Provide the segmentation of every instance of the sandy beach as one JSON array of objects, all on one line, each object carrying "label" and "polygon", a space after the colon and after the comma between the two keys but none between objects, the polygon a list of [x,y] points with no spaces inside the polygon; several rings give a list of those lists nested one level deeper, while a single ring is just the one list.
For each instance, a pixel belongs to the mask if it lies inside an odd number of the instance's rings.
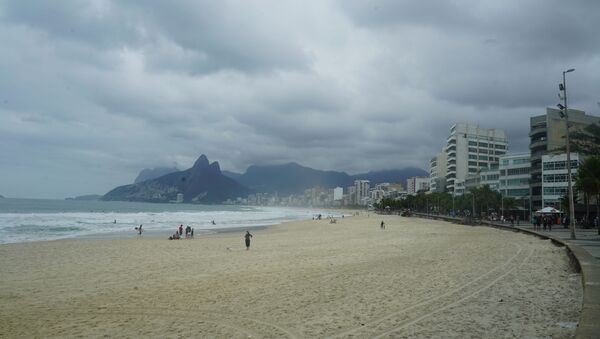
[{"label": "sandy beach", "polygon": [[[544,337],[573,338],[580,312],[582,296],[581,277],[570,268],[565,249],[531,236],[483,227],[460,226],[440,221],[373,215],[339,219],[336,225],[327,220],[293,222],[258,230],[251,230],[254,236],[249,252],[244,247],[243,232],[214,234],[189,240],[169,241],[164,237],[137,237],[133,232],[128,239],[83,239],[0,245],[0,337],[197,337],[220,338],[385,338],[445,337],[466,338]],[[387,229],[381,230],[379,224],[383,219]]]}]

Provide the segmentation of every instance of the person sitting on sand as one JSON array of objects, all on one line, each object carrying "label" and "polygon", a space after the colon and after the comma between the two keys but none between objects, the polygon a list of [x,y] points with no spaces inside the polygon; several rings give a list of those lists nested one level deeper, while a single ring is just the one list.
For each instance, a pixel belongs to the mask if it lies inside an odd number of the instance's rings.
[{"label": "person sitting on sand", "polygon": [[248,233],[250,232],[248,230],[245,235],[245,241],[246,249],[248,250],[250,246],[250,239],[253,237],[252,234]]}]

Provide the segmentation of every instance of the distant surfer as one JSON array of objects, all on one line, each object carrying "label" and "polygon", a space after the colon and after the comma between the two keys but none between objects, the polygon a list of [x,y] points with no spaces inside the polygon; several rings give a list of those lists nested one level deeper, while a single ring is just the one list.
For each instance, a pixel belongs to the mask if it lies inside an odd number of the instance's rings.
[{"label": "distant surfer", "polygon": [[216,225],[215,221],[213,220],[211,221],[212,225]]},{"label": "distant surfer", "polygon": [[143,231],[142,226],[142,224],[140,224],[140,226],[138,228],[138,232],[139,236],[141,236]]},{"label": "distant surfer", "polygon": [[253,235],[248,232],[250,231],[247,231],[245,235],[245,241],[246,249],[248,250],[250,246],[250,241],[253,236]]},{"label": "distant surfer", "polygon": [[113,222],[113,224],[116,224],[116,218]]}]

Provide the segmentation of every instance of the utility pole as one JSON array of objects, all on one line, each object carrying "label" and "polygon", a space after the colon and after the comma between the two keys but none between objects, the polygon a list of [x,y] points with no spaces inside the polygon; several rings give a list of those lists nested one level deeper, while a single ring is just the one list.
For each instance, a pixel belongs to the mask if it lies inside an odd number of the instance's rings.
[{"label": "utility pole", "polygon": [[565,74],[573,71],[576,69],[570,69],[563,72],[563,81],[562,85],[564,106],[563,109],[566,126],[566,155],[568,183],[569,216],[570,234],[570,240],[576,240],[575,231],[575,219],[573,193],[571,173],[570,141],[569,122],[569,118],[567,101],[566,78]]}]

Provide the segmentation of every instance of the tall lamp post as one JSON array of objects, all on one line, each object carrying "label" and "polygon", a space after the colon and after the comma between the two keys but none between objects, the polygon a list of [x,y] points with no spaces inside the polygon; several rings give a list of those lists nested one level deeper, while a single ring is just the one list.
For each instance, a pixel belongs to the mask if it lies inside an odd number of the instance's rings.
[{"label": "tall lamp post", "polygon": [[569,125],[569,120],[567,100],[566,79],[566,73],[573,72],[575,69],[572,68],[562,72],[563,78],[563,83],[559,85],[559,89],[563,91],[563,98],[564,106],[559,104],[559,108],[563,109],[563,114],[565,119],[566,127],[566,147],[568,186],[569,214],[570,235],[570,239],[572,240],[576,239],[575,232],[574,204],[573,195],[572,181],[571,174],[570,140]]}]

